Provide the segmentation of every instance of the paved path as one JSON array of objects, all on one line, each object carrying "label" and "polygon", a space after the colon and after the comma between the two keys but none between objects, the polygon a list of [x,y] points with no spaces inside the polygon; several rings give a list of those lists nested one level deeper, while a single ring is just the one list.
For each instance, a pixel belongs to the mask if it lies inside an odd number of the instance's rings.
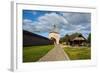
[{"label": "paved path", "polygon": [[60,61],[69,60],[69,57],[68,56],[61,47],[60,45],[56,45],[55,47],[44,56],[42,58],[41,57],[39,61]]}]

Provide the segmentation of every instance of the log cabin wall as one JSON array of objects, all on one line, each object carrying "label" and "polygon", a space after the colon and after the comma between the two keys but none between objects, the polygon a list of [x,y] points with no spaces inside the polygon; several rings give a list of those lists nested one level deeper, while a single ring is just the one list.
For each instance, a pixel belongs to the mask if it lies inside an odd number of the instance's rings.
[{"label": "log cabin wall", "polygon": [[48,45],[53,44],[53,41],[52,41],[47,38],[40,35],[35,34],[27,31],[23,30],[23,46],[30,46],[43,45]]}]

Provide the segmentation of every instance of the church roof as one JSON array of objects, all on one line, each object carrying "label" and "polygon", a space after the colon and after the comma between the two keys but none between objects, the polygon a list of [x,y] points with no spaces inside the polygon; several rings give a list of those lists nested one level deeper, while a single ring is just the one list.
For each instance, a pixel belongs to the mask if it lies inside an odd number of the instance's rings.
[{"label": "church roof", "polygon": [[79,40],[86,40],[84,36],[80,33],[75,33],[71,35],[70,34],[69,39],[70,41]]}]

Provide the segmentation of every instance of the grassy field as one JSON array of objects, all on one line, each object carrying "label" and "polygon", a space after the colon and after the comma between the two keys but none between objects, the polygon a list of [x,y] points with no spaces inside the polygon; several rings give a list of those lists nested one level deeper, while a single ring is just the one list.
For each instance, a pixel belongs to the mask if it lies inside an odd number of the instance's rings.
[{"label": "grassy field", "polygon": [[23,62],[33,62],[37,61],[51,50],[54,46],[52,45],[47,45],[43,46],[38,46],[24,47],[23,50]]},{"label": "grassy field", "polygon": [[71,60],[78,60],[91,59],[91,49],[88,47],[67,47],[65,48],[64,49],[64,50],[68,55]]}]

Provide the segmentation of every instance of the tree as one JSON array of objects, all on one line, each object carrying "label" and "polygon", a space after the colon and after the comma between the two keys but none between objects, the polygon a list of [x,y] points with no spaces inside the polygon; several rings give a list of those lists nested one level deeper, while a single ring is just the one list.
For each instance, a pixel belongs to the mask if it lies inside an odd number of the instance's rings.
[{"label": "tree", "polygon": [[65,39],[66,37],[65,41],[68,46],[69,43],[69,35],[67,33],[65,36]]},{"label": "tree", "polygon": [[67,45],[69,40],[69,35],[67,34],[59,40],[61,41],[59,42],[64,43],[64,41]]},{"label": "tree", "polygon": [[91,34],[90,32],[87,39],[89,44],[91,43]]}]

